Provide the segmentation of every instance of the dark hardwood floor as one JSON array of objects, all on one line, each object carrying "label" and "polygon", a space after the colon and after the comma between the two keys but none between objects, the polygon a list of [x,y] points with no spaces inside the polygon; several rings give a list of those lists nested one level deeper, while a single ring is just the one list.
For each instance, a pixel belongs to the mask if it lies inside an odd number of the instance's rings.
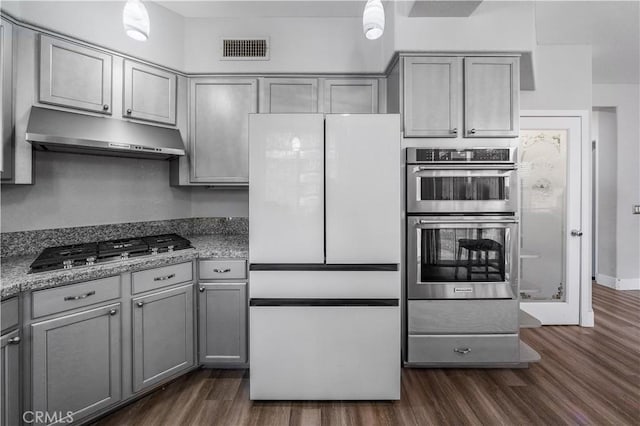
[{"label": "dark hardwood floor", "polygon": [[402,369],[402,396],[400,401],[384,402],[249,402],[248,370],[198,370],[181,378],[162,389],[100,420],[99,425],[390,425],[496,424],[515,425],[525,424],[548,425],[576,424],[615,425],[640,425],[640,291],[616,291],[594,284],[593,299],[596,325],[593,329],[574,326],[552,326],[523,330],[521,338],[541,354],[542,361],[525,369]]}]

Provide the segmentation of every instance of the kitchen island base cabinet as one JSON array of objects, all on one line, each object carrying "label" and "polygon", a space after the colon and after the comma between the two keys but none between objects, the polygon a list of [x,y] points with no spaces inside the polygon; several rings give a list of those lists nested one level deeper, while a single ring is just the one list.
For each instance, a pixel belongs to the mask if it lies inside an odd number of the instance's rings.
[{"label": "kitchen island base cabinet", "polygon": [[0,403],[0,425],[5,426],[11,426],[21,424],[20,415],[20,362],[19,358],[20,354],[19,345],[20,342],[19,331],[15,330],[0,337]]},{"label": "kitchen island base cabinet", "polygon": [[32,324],[32,411],[54,414],[69,416],[76,422],[121,400],[121,305],[117,303]]},{"label": "kitchen island base cabinet", "polygon": [[246,362],[246,318],[247,312],[246,283],[217,283],[215,284],[200,284],[199,288],[200,294],[199,304],[200,308],[199,316],[200,336],[200,364],[242,364]]},{"label": "kitchen island base cabinet", "polygon": [[171,376],[194,365],[194,347],[193,284],[183,286],[132,299],[133,361],[133,391],[137,392],[158,383]]}]

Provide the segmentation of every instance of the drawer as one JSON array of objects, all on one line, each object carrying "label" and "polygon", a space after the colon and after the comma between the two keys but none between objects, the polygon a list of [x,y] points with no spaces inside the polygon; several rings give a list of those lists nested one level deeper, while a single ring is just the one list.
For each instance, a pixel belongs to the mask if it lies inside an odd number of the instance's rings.
[{"label": "drawer", "polygon": [[192,261],[179,264],[166,266],[132,273],[132,294],[136,294],[168,286],[193,280]]},{"label": "drawer", "polygon": [[0,312],[0,323],[1,333],[2,333],[15,327],[19,324],[19,299],[17,296],[12,298],[1,302]]},{"label": "drawer", "polygon": [[464,364],[487,363],[511,363],[519,361],[519,338],[517,334],[508,334],[496,335],[480,334],[478,335],[438,335],[434,336],[418,335],[409,335],[408,348],[408,361],[414,363],[453,363]]},{"label": "drawer", "polygon": [[199,278],[202,280],[211,280],[222,279],[226,280],[231,279],[246,279],[246,260],[199,260]]},{"label": "drawer", "polygon": [[36,291],[32,292],[32,317],[36,318],[102,302],[118,298],[121,296],[120,283],[120,275],[106,278],[44,290]]},{"label": "drawer", "polygon": [[467,334],[474,333],[517,333],[519,328],[519,304],[518,300],[409,300],[408,305],[408,326],[409,334],[450,334],[463,333]]}]

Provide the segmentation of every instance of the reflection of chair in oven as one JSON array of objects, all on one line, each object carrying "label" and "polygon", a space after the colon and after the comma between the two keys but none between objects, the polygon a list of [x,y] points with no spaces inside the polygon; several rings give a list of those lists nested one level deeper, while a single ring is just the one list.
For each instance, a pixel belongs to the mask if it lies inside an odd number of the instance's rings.
[{"label": "reflection of chair in oven", "polygon": [[[505,276],[504,261],[504,256],[503,245],[491,239],[459,239],[454,277],[457,279],[459,266],[461,265],[467,269],[467,280],[471,280],[472,269],[474,265],[472,260],[477,256],[478,260],[482,260],[482,254],[484,254],[484,264],[479,263],[475,266],[484,266],[484,272],[486,279],[489,279],[489,252],[497,252],[497,264],[490,265],[497,267],[502,281],[504,281]],[[467,259],[463,262],[462,255],[462,249],[466,249]]]}]

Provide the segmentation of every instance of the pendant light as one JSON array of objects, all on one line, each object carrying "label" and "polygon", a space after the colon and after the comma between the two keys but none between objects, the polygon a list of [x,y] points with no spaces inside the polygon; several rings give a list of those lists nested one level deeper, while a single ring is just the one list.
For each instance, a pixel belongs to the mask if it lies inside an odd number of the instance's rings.
[{"label": "pendant light", "polygon": [[148,39],[150,31],[150,22],[148,13],[143,3],[139,0],[127,0],[123,10],[123,23],[126,34],[130,37],[138,41],[145,41]]},{"label": "pendant light", "polygon": [[384,31],[385,19],[384,9],[381,0],[367,0],[367,2],[363,14],[363,30],[367,39],[373,40],[381,37]]}]

